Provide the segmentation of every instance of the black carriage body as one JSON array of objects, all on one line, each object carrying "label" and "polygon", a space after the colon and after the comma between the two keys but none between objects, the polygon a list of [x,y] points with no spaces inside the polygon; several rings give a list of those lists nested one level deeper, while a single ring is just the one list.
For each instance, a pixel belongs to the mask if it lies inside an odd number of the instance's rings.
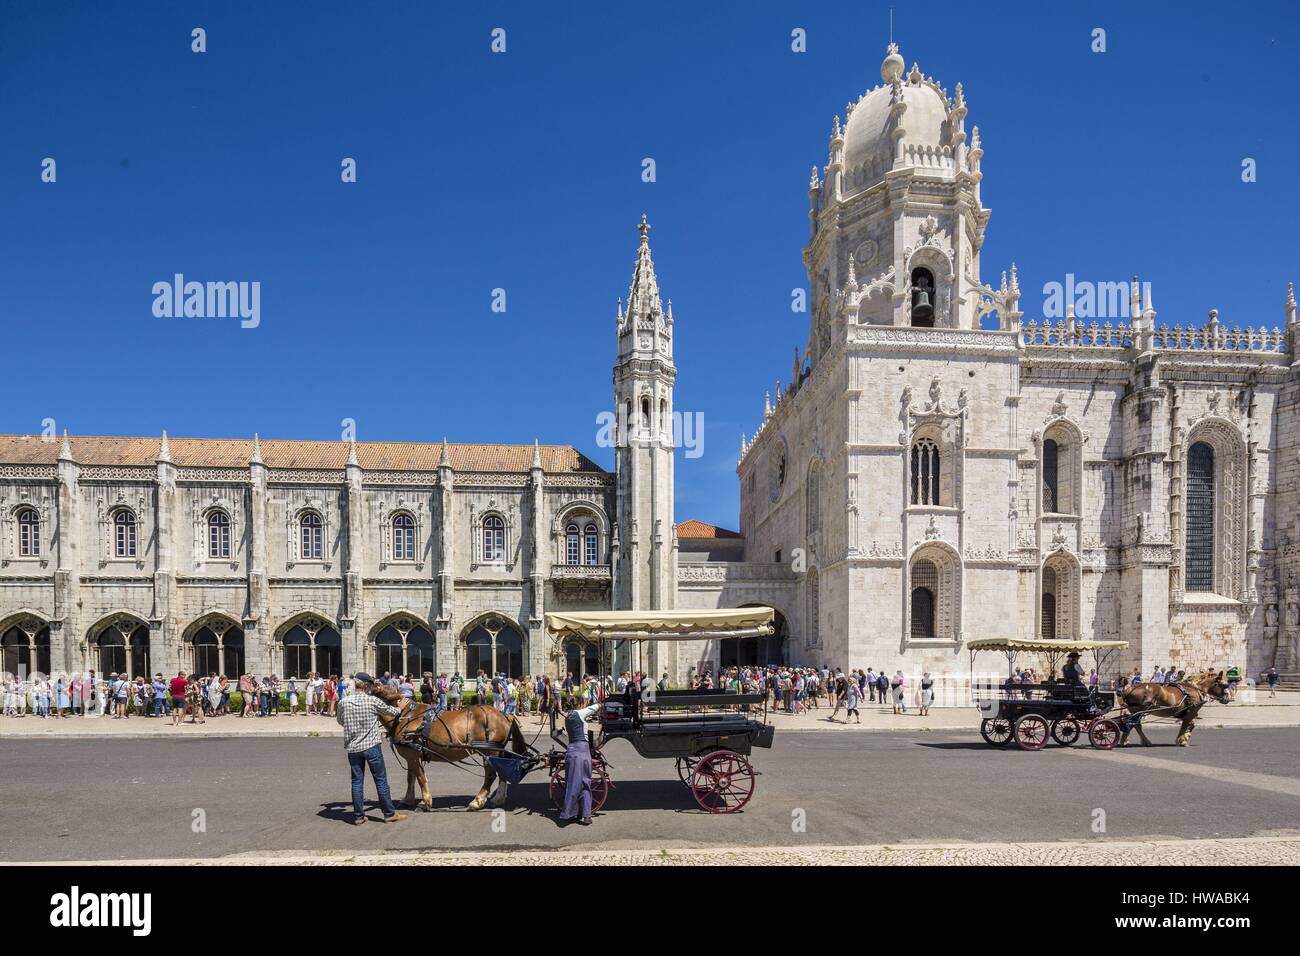
[{"label": "black carriage body", "polygon": [[1086,686],[1058,683],[1050,684],[1015,685],[1001,688],[998,696],[992,698],[980,697],[981,712],[986,713],[992,709],[989,705],[996,701],[998,706],[995,712],[989,715],[1013,721],[1024,714],[1036,714],[1050,721],[1069,719],[1084,721],[1095,719],[1114,708],[1115,694],[1107,691],[1090,691]]},{"label": "black carriage body", "polygon": [[605,701],[601,711],[602,740],[627,739],[642,758],[696,758],[719,750],[748,756],[754,747],[771,748],[774,736],[774,726],[749,718],[748,708],[761,709],[765,703],[765,695],[712,691],[667,690],[655,692],[651,700],[642,700],[637,694]]}]

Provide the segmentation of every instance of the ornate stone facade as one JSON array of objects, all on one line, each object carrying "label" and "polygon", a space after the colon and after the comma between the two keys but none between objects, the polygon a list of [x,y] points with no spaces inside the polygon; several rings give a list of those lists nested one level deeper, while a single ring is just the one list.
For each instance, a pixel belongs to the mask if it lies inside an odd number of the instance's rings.
[{"label": "ornate stone facade", "polygon": [[[828,161],[809,184],[811,238],[803,254],[812,293],[808,342],[752,439],[743,440],[738,470],[747,560],[803,552],[816,593],[797,583],[772,598],[790,624],[790,657],[808,663],[951,671],[964,662],[966,640],[1009,635],[1128,640],[1122,666],[1242,666],[1249,674],[1273,664],[1294,671],[1300,628],[1300,381],[1292,367],[1298,335],[1294,294],[1286,290],[1284,328],[1225,328],[1213,312],[1204,327],[1158,325],[1150,294],[1123,283],[1124,314],[1111,321],[1025,318],[1014,264],[994,289],[981,281],[980,251],[990,214],[980,201],[983,153],[977,128],[966,132],[967,107],[960,84],[952,95],[891,48],[878,85],[833,122]],[[816,503],[809,503],[808,475],[817,474]]]}]

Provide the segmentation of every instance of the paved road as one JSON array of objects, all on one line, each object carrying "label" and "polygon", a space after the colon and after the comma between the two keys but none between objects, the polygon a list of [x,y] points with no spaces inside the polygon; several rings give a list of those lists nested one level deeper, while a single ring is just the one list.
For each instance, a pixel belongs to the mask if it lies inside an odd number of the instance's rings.
[{"label": "paved road", "polygon": [[[1034,753],[987,748],[974,733],[803,733],[778,736],[774,750],[757,752],[758,792],[745,813],[727,817],[701,814],[668,761],[645,761],[621,741],[608,748],[617,786],[605,811],[591,828],[557,828],[542,779],[515,788],[505,816],[459,810],[477,785],[472,776],[446,766],[430,768],[436,811],[391,826],[347,824],[348,774],[337,739],[27,740],[0,743],[0,855],[10,861],[220,856],[309,850],[487,849],[593,846],[604,848],[838,845],[897,843],[1224,838],[1300,833],[1300,734],[1290,729],[1200,729],[1188,750],[1169,746],[1097,754],[1083,747]],[[1097,809],[1105,810],[1105,835],[1092,832]],[[207,831],[194,833],[195,810],[202,810]],[[389,755],[389,776],[402,780],[401,770]]]}]

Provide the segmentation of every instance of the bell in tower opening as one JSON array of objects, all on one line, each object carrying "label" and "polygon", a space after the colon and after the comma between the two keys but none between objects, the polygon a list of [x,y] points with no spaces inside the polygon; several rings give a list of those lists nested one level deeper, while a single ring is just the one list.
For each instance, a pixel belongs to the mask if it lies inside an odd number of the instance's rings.
[{"label": "bell in tower opening", "polygon": [[934,300],[935,290],[933,276],[929,270],[921,266],[913,270],[911,278],[911,325],[915,327],[934,327]]}]

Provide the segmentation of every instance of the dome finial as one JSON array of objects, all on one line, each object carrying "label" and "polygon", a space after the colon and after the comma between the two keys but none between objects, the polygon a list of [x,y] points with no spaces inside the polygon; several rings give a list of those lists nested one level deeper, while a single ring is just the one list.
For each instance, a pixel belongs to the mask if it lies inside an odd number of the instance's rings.
[{"label": "dome finial", "polygon": [[891,84],[897,81],[901,76],[905,67],[905,62],[899,52],[898,45],[891,41],[888,45],[886,57],[882,63],[881,70],[882,80],[886,83]]}]

